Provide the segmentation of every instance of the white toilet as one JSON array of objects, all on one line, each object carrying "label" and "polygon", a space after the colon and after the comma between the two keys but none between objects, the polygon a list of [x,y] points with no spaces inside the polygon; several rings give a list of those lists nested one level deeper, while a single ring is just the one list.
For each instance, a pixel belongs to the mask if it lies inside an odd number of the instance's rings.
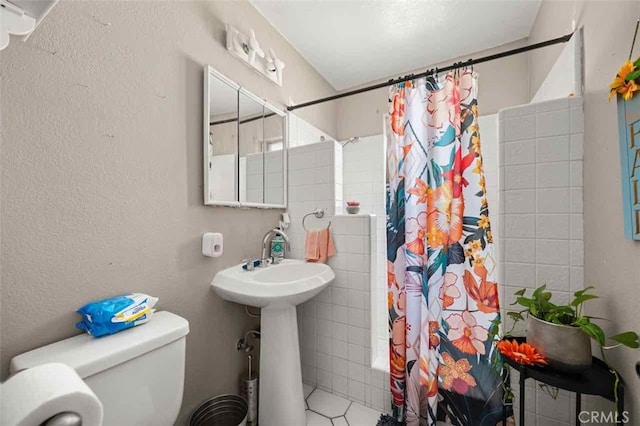
[{"label": "white toilet", "polygon": [[185,345],[190,326],[185,319],[170,312],[156,312],[148,323],[108,336],[97,339],[85,334],[64,340],[18,355],[11,360],[10,369],[11,373],[48,363],[58,362],[71,366],[93,391],[103,405],[105,426],[174,425],[182,403],[185,368]]}]

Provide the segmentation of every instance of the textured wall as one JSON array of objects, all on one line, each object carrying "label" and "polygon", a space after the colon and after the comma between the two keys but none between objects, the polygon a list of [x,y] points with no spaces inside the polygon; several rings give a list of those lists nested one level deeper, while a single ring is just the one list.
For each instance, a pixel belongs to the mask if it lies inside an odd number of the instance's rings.
[{"label": "textured wall", "polygon": [[[636,20],[640,15],[640,2],[547,1],[543,1],[529,41],[533,43],[570,32],[574,23],[579,27],[584,26],[584,245],[584,284],[595,286],[601,298],[591,304],[588,314],[611,319],[611,323],[604,322],[605,329],[612,332],[634,329],[640,332],[640,320],[637,313],[640,302],[640,243],[624,239],[623,226],[616,104],[607,100],[608,85],[622,63],[628,56]],[[634,365],[640,358],[640,350],[633,351],[625,348],[619,348],[608,352],[608,358],[626,380],[626,406],[632,413],[631,424],[640,424],[640,381],[635,374]],[[556,46],[530,53],[531,92],[532,96],[562,50],[562,46]],[[640,46],[636,43],[634,57],[640,56]]]},{"label": "textured wall", "polygon": [[[247,2],[60,2],[26,43],[14,39],[0,55],[2,160],[1,260],[1,374],[6,379],[11,356],[76,334],[74,309],[87,301],[127,291],[138,291],[160,296],[159,308],[172,311],[189,319],[191,330],[187,340],[187,372],[182,420],[197,403],[213,394],[236,391],[237,379],[246,361],[235,349],[235,340],[252,324],[240,306],[222,301],[208,286],[215,272],[259,251],[261,236],[277,222],[279,211],[203,207],[202,138],[203,66],[208,63],[260,96],[277,103],[330,95],[335,92]],[[279,88],[226,53],[223,46],[225,21],[246,30],[252,26],[264,47],[272,47],[287,64],[284,88]],[[200,252],[200,237],[205,230],[225,233],[225,255],[217,259],[204,258]],[[335,133],[335,112],[329,104],[300,112],[301,116],[327,132]]]}]

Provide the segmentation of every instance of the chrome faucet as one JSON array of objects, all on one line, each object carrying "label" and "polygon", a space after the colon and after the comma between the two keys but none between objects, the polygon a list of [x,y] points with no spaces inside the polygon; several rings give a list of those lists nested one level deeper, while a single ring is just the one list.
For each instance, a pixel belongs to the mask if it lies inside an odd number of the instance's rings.
[{"label": "chrome faucet", "polygon": [[[285,253],[289,250],[290,246],[290,241],[288,236],[280,229],[274,228],[266,233],[263,239],[262,246],[262,255],[261,253],[262,266],[268,265],[268,252],[270,243],[273,236],[277,235],[281,236],[284,240],[284,249]],[[273,258],[271,259],[273,263],[278,263],[280,259]]]}]

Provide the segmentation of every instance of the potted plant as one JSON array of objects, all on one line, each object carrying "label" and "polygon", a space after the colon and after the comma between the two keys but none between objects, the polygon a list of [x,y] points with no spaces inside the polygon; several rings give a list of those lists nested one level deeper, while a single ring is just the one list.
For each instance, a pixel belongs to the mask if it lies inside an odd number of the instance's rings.
[{"label": "potted plant", "polygon": [[[556,305],[551,301],[552,293],[546,290],[546,284],[534,290],[531,297],[527,297],[527,289],[523,289],[516,292],[517,299],[513,304],[523,306],[523,310],[507,312],[508,317],[514,320],[514,327],[520,321],[526,320],[523,314],[527,313],[527,342],[541,353],[555,369],[571,372],[578,372],[591,366],[591,348],[590,339],[595,340],[600,347],[602,359],[607,364],[605,349],[609,349],[624,345],[631,348],[636,348],[640,347],[637,333],[633,331],[624,332],[607,338],[601,327],[591,321],[594,317],[585,315],[583,311],[585,302],[599,297],[588,292],[594,287],[589,287],[575,292],[573,301],[566,305]],[[613,346],[607,346],[607,339],[616,342]]]},{"label": "potted plant", "polygon": [[348,214],[356,214],[359,212],[360,208],[360,203],[357,201],[347,201],[347,204],[346,209]]}]

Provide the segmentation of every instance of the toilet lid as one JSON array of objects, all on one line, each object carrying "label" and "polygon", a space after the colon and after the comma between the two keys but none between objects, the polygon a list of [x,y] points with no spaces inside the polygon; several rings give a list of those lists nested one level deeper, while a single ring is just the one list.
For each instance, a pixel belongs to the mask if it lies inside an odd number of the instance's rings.
[{"label": "toilet lid", "polygon": [[95,338],[86,334],[80,335],[67,339],[18,355],[11,360],[10,370],[12,374],[18,371],[47,363],[58,362],[63,363],[75,369],[78,375],[83,379],[173,342],[187,335],[189,331],[189,325],[187,320],[170,312],[155,312],[147,323],[107,336]]}]

